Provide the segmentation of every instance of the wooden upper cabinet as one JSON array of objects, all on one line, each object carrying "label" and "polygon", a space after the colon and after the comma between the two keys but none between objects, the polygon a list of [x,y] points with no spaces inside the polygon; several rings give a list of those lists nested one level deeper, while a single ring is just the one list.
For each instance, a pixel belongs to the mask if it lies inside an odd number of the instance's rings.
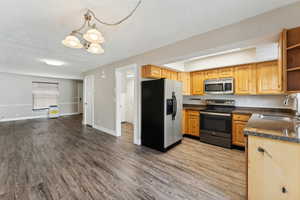
[{"label": "wooden upper cabinet", "polygon": [[167,69],[162,69],[161,74],[161,78],[170,79],[171,79],[171,71]]},{"label": "wooden upper cabinet", "polygon": [[191,75],[191,91],[192,95],[203,95],[204,93],[204,72],[200,71],[198,72],[192,72]]},{"label": "wooden upper cabinet", "polygon": [[142,67],[142,77],[145,78],[161,78],[161,71],[162,71],[160,67],[152,65],[146,65]]},{"label": "wooden upper cabinet", "polygon": [[257,63],[257,93],[260,94],[278,94],[283,93],[282,74],[282,69],[281,65],[279,65],[278,61],[271,61],[267,62]]},{"label": "wooden upper cabinet", "polygon": [[234,70],[235,84],[235,94],[239,94],[243,95],[250,94],[256,94],[256,68],[255,64],[249,64],[247,65],[242,65],[237,67],[236,66]]},{"label": "wooden upper cabinet", "polygon": [[171,75],[171,78],[169,79],[174,80],[178,80],[178,72],[174,71],[170,71]]},{"label": "wooden upper cabinet", "polygon": [[219,76],[218,69],[214,69],[210,70],[204,71],[206,81],[208,79],[215,79],[219,78]]},{"label": "wooden upper cabinet", "polygon": [[221,78],[230,78],[234,76],[233,69],[233,67],[226,67],[228,68],[224,68],[218,69],[218,77]]},{"label": "wooden upper cabinet", "polygon": [[191,82],[190,73],[188,72],[178,72],[178,80],[182,82],[182,91],[183,95],[190,95],[191,93]]}]

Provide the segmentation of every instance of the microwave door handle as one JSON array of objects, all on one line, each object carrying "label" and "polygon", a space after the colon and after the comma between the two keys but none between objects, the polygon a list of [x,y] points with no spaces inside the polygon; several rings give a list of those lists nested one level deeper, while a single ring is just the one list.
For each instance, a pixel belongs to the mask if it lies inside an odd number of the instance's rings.
[{"label": "microwave door handle", "polygon": [[172,120],[176,120],[175,119],[177,112],[177,100],[175,94],[175,93],[174,91],[172,95],[173,103],[173,107]]}]

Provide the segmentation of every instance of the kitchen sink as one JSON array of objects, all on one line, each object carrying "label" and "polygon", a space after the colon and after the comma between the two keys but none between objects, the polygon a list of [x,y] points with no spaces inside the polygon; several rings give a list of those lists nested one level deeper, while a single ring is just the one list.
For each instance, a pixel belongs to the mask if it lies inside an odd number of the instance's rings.
[{"label": "kitchen sink", "polygon": [[278,115],[273,115],[263,114],[259,114],[259,118],[269,120],[277,120],[286,121],[290,121],[299,120],[299,118],[295,117],[282,116]]}]

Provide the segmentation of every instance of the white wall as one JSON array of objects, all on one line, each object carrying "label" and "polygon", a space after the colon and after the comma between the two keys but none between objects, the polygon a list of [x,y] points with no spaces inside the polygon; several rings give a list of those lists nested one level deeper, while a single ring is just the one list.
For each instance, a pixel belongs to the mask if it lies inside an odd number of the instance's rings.
[{"label": "white wall", "polygon": [[[274,108],[285,108],[289,109],[293,107],[293,105],[292,104],[287,106],[283,104],[285,96],[286,95],[266,95],[250,96],[244,95],[246,96],[228,95],[207,95],[203,96],[184,96],[183,99],[183,103],[185,104],[189,104],[200,105],[205,103],[201,100],[210,99],[228,99],[235,100],[236,106],[241,107],[255,107]],[[194,99],[202,99],[200,100],[192,100]]]},{"label": "white wall", "polygon": [[0,73],[0,121],[4,121],[12,119],[20,118],[24,118],[47,117],[47,110],[35,111],[32,110],[32,81],[51,82],[59,82],[59,90],[60,94],[59,99],[59,106],[62,114],[70,114],[78,112],[78,94],[77,82],[79,81],[74,80],[47,78],[30,76],[5,73]]},{"label": "white wall", "polygon": [[121,108],[122,106],[121,113],[121,121],[124,122],[128,122],[133,123],[134,121],[134,81],[133,77],[127,77],[128,73],[133,73],[131,69],[122,72],[122,79],[121,98]]},{"label": "white wall", "polygon": [[[199,35],[193,37],[155,50],[123,60],[99,67],[93,70],[84,73],[84,75],[91,74],[96,74],[95,85],[95,124],[108,129],[115,130],[115,124],[116,120],[115,111],[115,68],[135,64],[139,66],[150,63],[153,64],[161,65],[202,55],[214,53],[231,49],[238,48],[245,45],[248,46],[253,41],[259,40],[271,35],[277,35],[281,32],[283,28],[292,28],[300,25],[300,3],[295,3],[249,19],[242,21],[239,23],[231,25]],[[105,78],[101,78],[102,70],[105,74]]]}]

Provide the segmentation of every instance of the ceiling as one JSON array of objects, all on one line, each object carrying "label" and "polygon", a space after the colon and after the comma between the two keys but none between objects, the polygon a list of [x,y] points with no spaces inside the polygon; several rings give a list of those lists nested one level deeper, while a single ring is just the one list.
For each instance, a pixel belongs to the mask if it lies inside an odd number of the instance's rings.
[{"label": "ceiling", "polygon": [[[1,2],[1,12],[2,16],[0,20],[1,26],[0,38],[2,51],[0,57],[0,71],[36,75],[57,77],[78,78],[81,73],[90,69],[135,55],[173,43],[207,31],[222,27],[265,12],[298,1],[296,0],[253,0],[249,1],[233,0],[212,0],[208,1],[190,0],[144,0],[134,16],[124,23],[116,27],[98,26],[106,40],[104,45],[105,53],[101,55],[92,55],[82,50],[70,49],[63,46],[60,41],[74,29],[78,28],[83,21],[82,17],[88,7],[92,9],[100,19],[110,22],[114,22],[127,15],[134,7],[138,0],[31,0],[22,1],[17,0]],[[65,61],[67,65],[56,67],[47,65],[37,60],[45,58]]]}]

